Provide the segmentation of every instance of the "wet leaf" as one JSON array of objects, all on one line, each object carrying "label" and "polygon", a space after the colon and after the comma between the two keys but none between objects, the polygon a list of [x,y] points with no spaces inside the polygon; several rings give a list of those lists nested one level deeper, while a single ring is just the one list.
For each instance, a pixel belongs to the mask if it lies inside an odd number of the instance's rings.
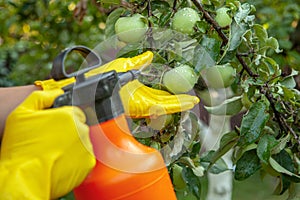
[{"label": "wet leaf", "polygon": [[210,164],[208,167],[209,168],[210,168],[224,155],[229,151],[236,145],[238,140],[238,136],[236,132],[234,131],[232,131],[223,135],[220,142],[220,146],[212,155],[209,160]]},{"label": "wet leaf", "polygon": [[295,178],[295,180],[296,180],[300,181],[300,176],[294,173],[295,171],[294,167],[293,166],[293,161],[291,157],[289,155],[285,150],[283,150],[278,154],[274,155],[272,159],[272,156],[269,160],[270,165],[271,165],[276,171],[281,173]]},{"label": "wet leaf", "polygon": [[192,193],[198,198],[196,199],[200,199],[200,193],[201,183],[199,177],[195,175],[192,169],[190,168],[184,167],[183,170],[183,177],[185,181],[186,181],[189,188]]},{"label": "wet leaf", "polygon": [[277,154],[281,152],[285,147],[287,143],[288,142],[289,142],[291,138],[290,134],[287,134],[285,137],[281,138],[278,140],[276,141],[279,141],[278,144],[273,147],[271,154]]},{"label": "wet leaf", "polygon": [[222,173],[223,172],[229,170],[227,165],[225,161],[221,158],[216,159],[215,157],[215,153],[217,153],[213,150],[208,152],[203,155],[202,156],[200,160],[201,164],[205,169],[211,173],[216,174]]},{"label": "wet leaf", "polygon": [[207,68],[214,66],[216,64],[215,60],[214,60],[206,49],[200,45],[199,45],[195,48],[194,52],[194,56],[193,65],[196,72],[198,73],[204,69]]},{"label": "wet leaf", "polygon": [[254,150],[247,151],[243,154],[241,158],[237,161],[234,177],[236,180],[240,180],[238,181],[244,180],[252,175],[258,170],[261,168],[260,160],[257,155],[256,152],[256,150],[252,149]]},{"label": "wet leaf", "polygon": [[204,48],[213,60],[216,61],[219,56],[221,47],[221,41],[214,38],[204,37],[201,41],[200,45]]},{"label": "wet leaf", "polygon": [[248,112],[243,118],[241,125],[241,134],[240,139],[238,145],[243,146],[250,144],[254,142],[259,138],[266,123],[269,118],[269,114],[267,113],[268,107],[268,106],[265,102],[261,100],[251,105],[251,106]]},{"label": "wet leaf", "polygon": [[279,143],[273,135],[272,135],[267,134],[262,136],[258,143],[257,150],[257,154],[260,159],[265,163],[268,163],[269,159],[271,155],[272,149]]}]

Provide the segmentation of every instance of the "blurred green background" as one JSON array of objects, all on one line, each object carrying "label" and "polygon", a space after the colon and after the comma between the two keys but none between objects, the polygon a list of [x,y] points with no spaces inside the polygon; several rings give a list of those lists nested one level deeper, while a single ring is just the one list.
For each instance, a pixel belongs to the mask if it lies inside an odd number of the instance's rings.
[{"label": "blurred green background", "polygon": [[[30,84],[35,80],[40,79],[45,79],[50,72],[52,60],[62,49],[75,45],[85,45],[92,48],[104,39],[104,32],[106,16],[101,14],[96,7],[89,3],[85,16],[81,21],[75,18],[74,13],[77,1],[64,1],[44,0],[40,1],[30,0],[17,0],[11,1],[5,0],[1,0],[0,7],[0,16],[1,20],[0,27],[0,86],[6,86]],[[79,12],[84,12],[84,9]]]}]

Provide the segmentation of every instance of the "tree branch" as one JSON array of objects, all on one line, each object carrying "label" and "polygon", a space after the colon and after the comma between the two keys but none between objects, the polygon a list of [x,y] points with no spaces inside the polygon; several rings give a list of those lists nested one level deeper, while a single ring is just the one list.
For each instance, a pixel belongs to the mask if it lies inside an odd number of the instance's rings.
[{"label": "tree branch", "polygon": [[177,0],[174,0],[172,8],[173,12],[176,12],[177,8],[176,9],[177,5]]},{"label": "tree branch", "polygon": [[258,77],[258,75],[252,72],[250,68],[247,64],[243,58],[244,57],[240,54],[238,53],[237,52],[236,57],[239,61],[241,64],[243,68],[250,76],[254,78]]},{"label": "tree branch", "polygon": [[102,2],[100,2],[96,0],[92,0],[92,2],[96,7],[100,13],[107,14],[111,13],[114,10],[120,7],[120,6],[131,10],[135,9],[135,6],[131,4],[124,0],[122,0],[120,1],[120,5],[117,5],[111,6],[108,8],[104,8],[101,3]]},{"label": "tree branch", "polygon": [[[149,28],[147,34],[148,39],[150,44],[151,50],[154,48],[154,44],[153,33],[152,24],[150,20],[149,19],[148,24]],[[151,0],[147,0],[147,4],[148,16],[149,17],[153,16],[151,4]]]},{"label": "tree branch", "polygon": [[[286,133],[290,132],[293,136],[296,141],[297,141],[298,145],[300,145],[300,142],[299,137],[295,132],[287,123],[285,120],[285,119],[281,114],[281,113],[276,110],[275,105],[275,101],[273,95],[267,90],[263,90],[265,89],[261,88],[260,91],[263,95],[264,94],[270,103],[272,109],[274,113],[276,120],[277,121],[279,125],[281,130],[285,131]],[[268,88],[268,86],[266,83],[266,87]]]},{"label": "tree branch", "polygon": [[203,7],[201,3],[197,0],[192,0],[192,1],[197,8],[203,13],[205,20],[209,22],[218,33],[219,35],[222,39],[225,44],[229,43],[228,42],[228,39],[226,35],[222,31],[222,29],[218,24],[210,15]]}]

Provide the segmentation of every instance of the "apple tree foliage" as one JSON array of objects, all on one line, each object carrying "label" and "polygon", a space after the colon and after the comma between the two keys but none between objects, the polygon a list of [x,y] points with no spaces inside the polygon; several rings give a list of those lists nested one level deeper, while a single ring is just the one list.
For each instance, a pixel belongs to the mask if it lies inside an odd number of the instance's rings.
[{"label": "apple tree foliage", "polygon": [[[184,71],[193,70],[192,77],[197,76],[197,81],[192,80],[186,85],[194,84],[193,91],[202,99],[206,98],[200,95],[205,91],[231,90],[224,101],[217,105],[205,105],[206,111],[214,115],[233,116],[242,113],[242,121],[229,132],[223,135],[216,151],[206,151],[202,148],[201,139],[202,123],[194,112],[182,112],[164,117],[164,124],[156,125],[162,120],[148,119],[133,120],[133,132],[139,141],[160,150],[165,159],[179,199],[199,199],[202,195],[201,179],[207,172],[218,173],[228,170],[233,170],[235,180],[243,181],[258,171],[277,177],[279,181],[275,193],[282,194],[288,190],[291,199],[298,194],[295,186],[300,180],[300,103],[299,80],[300,61],[299,38],[299,2],[291,0],[284,1],[268,0],[261,1],[211,0],[146,0],[142,1],[132,0],[106,0],[89,2],[82,0],[76,3],[63,1],[6,1],[0,4],[0,17],[6,21],[0,24],[0,86],[28,84],[37,79],[46,78],[51,68],[51,62],[59,50],[75,44],[82,44],[92,48],[102,41],[113,39],[117,57],[131,57],[148,50],[154,51],[153,65],[143,71],[140,81],[151,87],[171,92],[165,82],[177,83],[166,79],[165,75],[182,66],[190,68],[181,72],[185,78]],[[122,41],[116,30],[124,30],[121,24],[126,24],[126,20],[119,24],[119,18],[140,16],[139,23],[145,23],[147,30],[137,29],[137,35],[144,35],[144,40],[136,40]],[[221,157],[231,149],[234,168],[226,165]],[[190,10],[186,14],[183,10]],[[188,16],[186,24],[184,18]]]},{"label": "apple tree foliage", "polygon": [[[207,111],[213,114],[233,116],[244,110],[241,123],[221,138],[219,149],[199,154],[201,141],[198,133],[201,129],[196,116],[190,112],[184,112],[173,115],[173,122],[153,134],[149,134],[150,130],[141,129],[136,136],[145,135],[140,141],[148,145],[157,143],[169,165],[171,175],[181,166],[182,179],[173,176],[173,180],[182,180],[187,184],[183,189],[181,184],[173,182],[179,196],[184,191],[191,192],[196,198],[200,198],[201,183],[199,178],[208,171],[218,173],[227,170],[221,158],[228,150],[233,150],[232,159],[234,166],[234,178],[241,181],[246,179],[259,170],[277,177],[280,180],[276,192],[282,195],[288,188],[292,197],[294,185],[300,181],[299,171],[300,129],[300,95],[295,78],[299,73],[299,64],[298,53],[291,51],[291,47],[285,46],[281,47],[277,39],[269,34],[267,22],[258,23],[255,15],[256,11],[255,6],[247,2],[230,0],[222,2],[210,0],[202,1],[193,0],[189,1],[157,1],[140,1],[120,2],[102,1],[102,5],[110,3],[118,8],[108,15],[107,28],[114,25],[114,19],[123,16],[129,16],[135,13],[139,13],[147,18],[149,28],[144,41],[139,43],[126,43],[118,53],[119,57],[133,56],[147,50],[152,50],[155,54],[153,66],[141,81],[156,88],[167,90],[164,84],[166,74],[181,65],[187,65],[194,70],[198,77],[198,81],[194,87],[195,92],[201,97],[201,91],[211,86],[205,83],[211,82],[221,88],[216,82],[224,81],[223,87],[231,88],[233,94],[227,96],[226,100],[219,105],[207,106]],[[192,31],[187,27],[191,21],[189,13],[181,14],[185,8],[191,8],[197,12],[200,18],[193,25]],[[296,10],[293,17],[290,21],[292,27],[296,28],[295,24],[299,18],[296,14]],[[114,35],[114,29],[105,33],[108,37]],[[180,17],[179,21],[177,13],[186,18],[186,23]],[[224,71],[213,70],[217,66]],[[139,122],[139,126],[143,128],[143,122]],[[174,24],[178,25],[174,33]],[[289,55],[282,55],[287,51]]]}]

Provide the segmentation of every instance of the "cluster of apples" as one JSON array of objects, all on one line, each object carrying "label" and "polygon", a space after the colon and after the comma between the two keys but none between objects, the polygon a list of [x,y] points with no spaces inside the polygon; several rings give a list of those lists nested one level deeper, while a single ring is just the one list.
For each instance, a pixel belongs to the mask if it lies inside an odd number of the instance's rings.
[{"label": "cluster of apples", "polygon": [[[115,31],[120,41],[127,43],[138,43],[145,39],[145,36],[148,30],[148,21],[146,17],[138,13],[130,16],[119,17],[115,24]],[[194,69],[188,65],[180,64],[163,74],[163,82],[162,82],[169,91],[175,94],[185,93],[190,91],[194,86],[197,81],[198,77],[194,71]],[[201,20],[198,12],[192,8],[186,7],[177,11],[172,18],[170,22],[170,26],[172,30],[191,36],[195,33],[196,29],[195,28],[197,22]],[[231,85],[235,76],[235,69],[229,65],[216,65],[205,70],[205,74],[208,86],[214,88],[224,88]],[[216,12],[215,19],[221,28],[228,26],[232,23],[232,19],[228,12],[229,8],[221,7]]]}]

